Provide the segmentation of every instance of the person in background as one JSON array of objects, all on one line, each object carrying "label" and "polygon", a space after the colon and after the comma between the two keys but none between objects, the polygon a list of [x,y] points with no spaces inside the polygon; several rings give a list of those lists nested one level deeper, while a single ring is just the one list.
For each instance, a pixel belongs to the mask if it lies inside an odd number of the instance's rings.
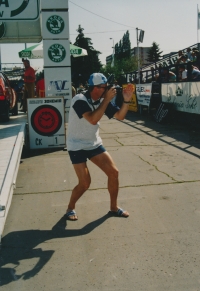
[{"label": "person in background", "polygon": [[45,82],[44,75],[44,71],[42,71],[39,76],[38,80],[36,84],[36,96],[39,97],[45,97]]},{"label": "person in background", "polygon": [[184,64],[188,64],[186,63],[191,62],[190,58],[189,60],[187,55],[188,54],[184,55],[181,57],[181,62],[179,63]]},{"label": "person in background", "polygon": [[176,74],[171,71],[170,72],[167,68],[163,68],[164,83],[165,82],[175,82],[176,80]]},{"label": "person in background", "polygon": [[73,87],[73,82],[72,85],[72,99],[76,94],[76,90],[74,86]]},{"label": "person in background", "polygon": [[195,66],[192,65],[192,80],[196,81],[200,81],[200,73],[199,69]]},{"label": "person in background", "polygon": [[185,67],[185,65],[181,64],[179,67],[179,71],[181,75],[181,77],[179,81],[187,81],[187,71]]},{"label": "person in background", "polygon": [[182,59],[181,59],[183,55],[183,54],[182,50],[179,50],[178,53],[178,58],[176,63],[179,64],[182,62]]},{"label": "person in background", "polygon": [[192,51],[191,53],[193,60],[193,62],[196,62],[196,58],[197,59],[195,51]]},{"label": "person in background", "polygon": [[34,98],[35,96],[35,71],[30,65],[30,61],[26,59],[22,59],[22,61],[24,65],[25,69],[24,76],[24,86],[23,103],[23,107],[22,111],[25,112],[27,112],[27,98]]},{"label": "person in background", "polygon": [[193,62],[193,60],[192,51],[190,47],[188,48],[187,49],[187,53],[186,54],[188,59],[192,62]]},{"label": "person in background", "polygon": [[195,63],[198,68],[200,68],[200,54],[199,50],[195,49],[194,51],[195,55]]}]

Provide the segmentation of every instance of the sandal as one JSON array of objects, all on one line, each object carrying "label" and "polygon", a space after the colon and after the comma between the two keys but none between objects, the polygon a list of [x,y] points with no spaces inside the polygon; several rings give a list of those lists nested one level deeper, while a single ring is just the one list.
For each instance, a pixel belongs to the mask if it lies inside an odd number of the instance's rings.
[{"label": "sandal", "polygon": [[121,208],[120,208],[116,211],[109,211],[110,214],[117,217],[122,217],[127,218],[129,216],[128,212],[124,210]]},{"label": "sandal", "polygon": [[[78,218],[76,214],[75,210],[69,210],[68,213],[67,211],[65,215],[68,220],[74,221],[78,220]],[[74,217],[74,218],[71,217],[75,216]]]}]

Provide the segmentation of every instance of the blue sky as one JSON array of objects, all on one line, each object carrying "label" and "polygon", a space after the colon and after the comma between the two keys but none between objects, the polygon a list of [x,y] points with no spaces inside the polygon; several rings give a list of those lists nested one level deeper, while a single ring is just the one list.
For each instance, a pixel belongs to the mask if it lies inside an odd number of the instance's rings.
[{"label": "blue sky", "polygon": [[[78,0],[69,1],[69,19],[70,39],[73,43],[77,35],[76,31],[79,24],[83,27],[85,36],[90,37],[93,43],[93,47],[101,52],[100,59],[104,65],[106,56],[112,53],[113,39],[115,43],[119,42],[125,32],[129,29],[131,45],[133,47],[137,46],[136,39],[136,27],[145,31],[144,40],[140,46],[146,47],[151,46],[153,41],[157,42],[163,54],[182,49],[197,43],[200,34],[197,30],[197,4],[200,8],[200,1],[192,0],[132,0],[101,0],[86,0],[82,1]],[[18,56],[18,52],[25,48],[24,44],[1,44],[2,63],[17,63],[22,62]],[[42,60],[32,60],[31,65],[35,67],[44,65]],[[27,44],[28,47],[33,44]]]}]

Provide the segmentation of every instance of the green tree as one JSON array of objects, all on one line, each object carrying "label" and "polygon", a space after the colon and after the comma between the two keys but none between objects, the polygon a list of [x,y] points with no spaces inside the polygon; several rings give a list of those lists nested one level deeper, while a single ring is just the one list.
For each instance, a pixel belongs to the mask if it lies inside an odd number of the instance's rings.
[{"label": "green tree", "polygon": [[149,62],[155,62],[160,60],[161,59],[161,55],[163,51],[160,51],[159,45],[155,42],[154,43],[153,41],[152,46],[149,50],[148,52],[148,56],[146,60]]},{"label": "green tree", "polygon": [[115,55],[116,59],[129,58],[130,56],[131,48],[131,44],[130,40],[129,31],[127,31],[123,36],[123,37],[115,46]]},{"label": "green tree", "polygon": [[133,56],[135,57],[132,57],[115,60],[114,67],[111,67],[111,64],[105,65],[107,66],[102,67],[101,72],[102,73],[106,76],[108,77],[110,74],[114,74],[115,75],[115,79],[119,81],[119,82],[121,86],[121,75],[124,73],[129,73],[134,71],[137,70],[137,57]]},{"label": "green tree", "polygon": [[123,53],[123,58],[129,58],[130,56],[131,48],[131,44],[130,40],[129,31],[128,31],[124,34],[123,39],[122,49]]},{"label": "green tree", "polygon": [[102,66],[102,65],[99,59],[99,55],[102,53],[93,48],[93,44],[90,38],[85,37],[83,32],[84,28],[82,28],[80,24],[77,29],[78,35],[74,43],[74,45],[75,45],[87,50],[88,55],[83,57],[71,57],[71,61],[72,79],[76,86],[79,86],[80,83],[85,83],[88,79],[90,75],[91,74],[95,72],[99,72]]},{"label": "green tree", "polygon": [[123,36],[123,37],[119,42],[115,44],[115,52],[114,65],[112,68],[110,63],[102,68],[101,72],[107,76],[114,73],[116,81],[117,79],[120,83],[120,80],[122,75],[122,71],[123,73],[127,73],[135,71],[137,68],[137,57],[131,57],[131,44],[130,40],[129,31],[127,31]]}]

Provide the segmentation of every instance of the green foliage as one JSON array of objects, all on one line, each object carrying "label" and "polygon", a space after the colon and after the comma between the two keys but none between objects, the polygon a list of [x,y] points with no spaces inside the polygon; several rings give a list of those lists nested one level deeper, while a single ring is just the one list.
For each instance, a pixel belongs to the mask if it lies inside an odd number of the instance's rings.
[{"label": "green foliage", "polygon": [[101,53],[93,48],[93,44],[90,38],[84,37],[83,29],[80,24],[77,29],[78,35],[74,44],[75,45],[87,50],[88,56],[80,57],[71,57],[71,61],[72,79],[76,86],[79,86],[80,83],[85,83],[88,79],[90,75],[91,74],[95,72],[99,72],[102,66],[102,65],[99,59],[99,56]]},{"label": "green foliage", "polygon": [[135,71],[137,68],[137,58],[135,57],[131,57],[131,46],[129,34],[128,30],[123,36],[123,38],[117,43],[115,45],[114,66],[112,68],[110,63],[102,68],[101,71],[107,78],[110,74],[114,74],[115,75],[115,79],[120,83],[124,82],[123,81],[121,77],[123,73],[127,73]]},{"label": "green foliage", "polygon": [[125,73],[129,73],[134,71],[137,70],[137,58],[135,57],[130,57],[128,58],[124,58],[120,60],[115,60],[114,65],[114,67],[111,67],[111,64],[109,64],[105,66],[101,69],[101,73],[108,77],[110,74],[114,74],[115,75],[115,79],[119,81],[123,72]]},{"label": "green foliage", "polygon": [[155,62],[161,59],[161,55],[163,51],[160,51],[159,46],[156,42],[153,42],[152,45],[153,46],[149,49],[148,54],[147,61],[151,62]]},{"label": "green foliage", "polygon": [[128,30],[123,36],[123,37],[115,46],[115,58],[119,60],[120,59],[124,58],[128,58],[130,57],[131,47],[129,32]]}]

